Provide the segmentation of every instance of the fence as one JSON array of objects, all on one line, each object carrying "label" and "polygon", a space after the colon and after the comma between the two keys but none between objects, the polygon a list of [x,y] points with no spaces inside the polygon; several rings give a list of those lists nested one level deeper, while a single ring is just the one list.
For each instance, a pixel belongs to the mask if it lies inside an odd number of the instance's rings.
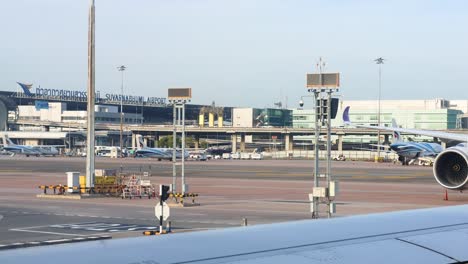
[{"label": "fence", "polygon": [[[264,153],[264,157],[270,159],[286,159],[290,158],[295,159],[315,159],[315,154],[313,150],[296,150],[287,152],[285,151],[268,152]],[[333,157],[340,155],[340,154],[345,156],[347,160],[355,160],[370,161],[374,161],[377,152],[373,151],[359,151],[355,150],[339,151],[333,150],[330,155]],[[398,159],[398,155],[394,153],[387,153],[382,150],[380,154],[384,161],[392,161]],[[322,149],[319,153],[319,159],[326,159],[327,152]]]}]

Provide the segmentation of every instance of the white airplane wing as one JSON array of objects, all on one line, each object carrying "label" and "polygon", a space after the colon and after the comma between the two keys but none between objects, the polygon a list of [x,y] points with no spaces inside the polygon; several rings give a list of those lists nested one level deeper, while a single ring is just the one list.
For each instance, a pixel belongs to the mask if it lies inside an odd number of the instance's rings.
[{"label": "white airplane wing", "polygon": [[391,147],[388,145],[384,145],[374,144],[370,144],[370,146],[373,146],[385,149],[389,149]]},{"label": "white airplane wing", "polygon": [[[364,148],[354,147],[351,149],[356,150],[360,150],[373,152],[377,152],[379,150],[376,148]],[[387,153],[385,154],[393,153],[393,151],[388,148],[380,148],[380,152]]]},{"label": "white airplane wing", "polygon": [[[464,142],[468,142],[468,135],[443,132],[426,130],[410,129],[379,126],[375,126],[357,125],[353,124],[353,126],[372,129],[380,130],[393,131],[417,135],[422,135],[432,137],[457,141]],[[349,106],[344,109],[343,115],[343,120],[345,124],[349,125],[351,122],[349,116]]]},{"label": "white airplane wing", "polygon": [[404,150],[414,148],[422,152],[426,152],[428,150],[426,150],[421,147],[417,145],[407,145],[403,146],[398,146],[397,148],[400,150]]},{"label": "white airplane wing", "polygon": [[48,263],[53,258],[70,264],[81,263],[156,264],[179,263],[235,263],[240,264],[261,263],[296,263],[300,264],[325,263],[454,263],[468,260],[468,252],[466,248],[468,241],[468,205],[416,210],[328,219],[310,220],[264,225],[145,237],[118,239],[8,250],[0,250],[0,263]]}]

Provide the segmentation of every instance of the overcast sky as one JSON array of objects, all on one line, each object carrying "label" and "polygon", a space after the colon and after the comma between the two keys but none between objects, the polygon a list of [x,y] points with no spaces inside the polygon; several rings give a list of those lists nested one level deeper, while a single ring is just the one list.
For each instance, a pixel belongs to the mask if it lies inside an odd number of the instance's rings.
[{"label": "overcast sky", "polygon": [[[129,67],[125,73],[125,94],[166,97],[168,87],[193,87],[193,103],[209,104],[213,101],[220,105],[266,107],[287,96],[290,107],[296,107],[301,95],[306,95],[305,73],[316,71],[315,64],[321,55],[327,63],[326,72],[341,72],[341,92],[345,99],[378,99],[378,67],[373,60],[379,56],[388,59],[382,67],[382,99],[429,99],[433,98],[468,99],[468,2],[451,0],[390,1],[342,0],[315,1],[311,0],[164,0],[96,0],[96,89],[104,93],[120,93],[120,74],[115,67],[123,64]],[[35,87],[75,90],[86,90],[87,68],[87,48],[88,0],[1,0],[0,17],[1,32],[0,45],[0,90],[16,91],[16,81],[33,83]]]}]

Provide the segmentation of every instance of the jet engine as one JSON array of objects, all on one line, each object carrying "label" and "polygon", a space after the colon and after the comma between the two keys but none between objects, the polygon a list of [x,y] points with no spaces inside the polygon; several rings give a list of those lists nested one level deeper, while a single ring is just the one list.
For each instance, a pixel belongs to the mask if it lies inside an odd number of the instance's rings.
[{"label": "jet engine", "polygon": [[444,187],[448,189],[457,190],[462,190],[468,187],[468,148],[459,146],[455,147],[449,148],[448,149],[440,153],[435,160],[434,164],[433,169],[434,176],[438,183]]}]

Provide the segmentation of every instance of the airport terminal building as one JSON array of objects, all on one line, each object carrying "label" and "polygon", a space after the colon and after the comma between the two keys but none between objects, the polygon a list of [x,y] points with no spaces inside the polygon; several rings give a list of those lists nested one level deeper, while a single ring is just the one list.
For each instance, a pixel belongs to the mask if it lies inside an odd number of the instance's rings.
[{"label": "airport terminal building", "polygon": [[[7,123],[15,123],[15,121],[24,121],[29,120],[57,122],[70,122],[85,123],[86,119],[86,103],[87,97],[85,92],[62,90],[36,88],[36,93],[32,93],[0,91],[0,131],[6,130]],[[108,94],[103,95],[96,93],[96,123],[120,123],[120,106],[122,102],[124,117],[124,123],[128,125],[135,124],[143,124],[168,125],[172,124],[172,115],[173,109],[163,97],[155,97],[135,96]],[[202,108],[206,109],[212,106],[192,104],[186,104],[186,125],[194,125],[199,123],[199,116]],[[223,111],[215,113],[222,116],[224,121],[231,122],[231,116],[232,108],[224,106]],[[208,115],[206,115],[206,122],[208,122]]]},{"label": "airport terminal building", "polygon": [[[399,127],[432,130],[463,129],[468,128],[468,100],[457,100],[431,99],[429,100],[381,100],[380,104],[381,120],[382,126],[391,126],[393,117],[396,120]],[[374,126],[378,126],[378,106],[379,102],[376,100],[346,100],[339,103],[337,118],[332,122],[333,126],[343,126],[342,113],[346,107],[350,105],[350,118],[353,123]],[[292,114],[294,127],[301,128],[314,128],[314,110],[306,109],[295,109]]]},{"label": "airport terminal building", "polygon": [[[468,100],[458,100],[430,99],[428,100],[381,100],[380,105],[381,119],[381,125],[390,127],[392,124],[392,118],[396,120],[398,126],[404,128],[410,128],[430,130],[445,130],[468,129]],[[378,106],[379,102],[376,100],[350,100],[340,102],[336,119],[332,120],[332,126],[337,127],[343,126],[342,114],[346,107],[350,106],[349,116],[351,121],[356,124],[361,124],[371,126],[378,126]],[[315,126],[315,111],[311,109],[294,109],[292,113],[293,117],[293,126],[296,128],[308,128],[313,129]],[[370,135],[364,135],[360,136],[348,136],[344,138],[345,142],[360,143],[375,143],[375,137]],[[404,136],[407,139],[418,141],[429,141],[433,138],[421,137],[416,138]],[[302,139],[310,140],[314,137],[302,137]],[[335,135],[334,140],[337,140]]]},{"label": "airport terminal building", "polygon": [[[255,108],[222,107],[211,105],[186,104],[186,125],[192,129],[189,135],[198,138],[209,138],[214,136],[218,140],[243,142],[270,141],[278,139],[286,150],[286,145],[302,144],[309,145],[313,137],[313,131],[315,118],[313,109]],[[67,141],[68,134],[86,130],[86,92],[38,88],[34,94],[28,88],[18,92],[0,91],[0,131],[47,132],[71,132],[61,134],[61,138],[53,139]],[[150,146],[154,146],[160,136],[172,134],[167,128],[173,125],[173,108],[163,97],[152,97],[105,94],[97,92],[96,97],[95,113],[98,145],[119,145],[121,107],[122,102],[123,114],[124,146],[135,147],[135,140],[131,138],[134,133],[146,134]],[[437,130],[468,129],[468,100],[429,99],[431,100],[381,100],[381,124],[387,126],[391,126],[391,121],[394,117],[400,127]],[[378,100],[358,101],[348,100],[339,102],[337,118],[332,121],[332,126],[339,128],[343,126],[342,113],[346,106],[351,106],[350,117],[355,124],[378,125]],[[344,142],[375,143],[375,136],[370,135],[344,135]],[[82,146],[85,139],[78,133],[72,142]],[[303,131],[290,136],[283,131],[296,129]],[[56,141],[36,140],[37,144],[49,144]],[[34,144],[33,136],[22,141]],[[14,134],[17,138],[21,140],[21,134]],[[254,134],[248,129],[258,129]],[[333,140],[338,139],[335,134]],[[230,132],[229,127],[234,128]]]}]

